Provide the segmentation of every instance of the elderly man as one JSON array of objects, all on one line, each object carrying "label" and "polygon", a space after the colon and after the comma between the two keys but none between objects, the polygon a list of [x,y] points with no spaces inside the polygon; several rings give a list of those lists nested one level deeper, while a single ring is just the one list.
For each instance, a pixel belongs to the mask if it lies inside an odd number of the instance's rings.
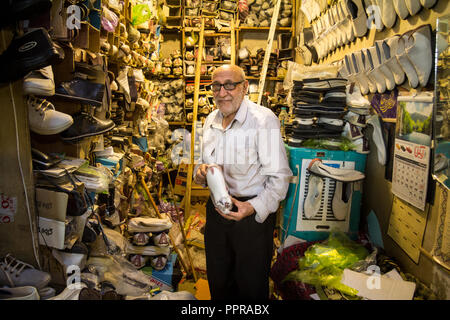
[{"label": "elderly man", "polygon": [[284,144],[281,138],[279,120],[270,109],[260,106],[245,98],[248,86],[244,71],[240,67],[233,65],[225,65],[216,69],[212,76],[212,89],[217,109],[207,116],[203,129],[202,152],[200,163],[194,169],[194,182],[205,185],[208,165],[217,164],[221,166],[228,190],[235,206],[231,213],[225,214],[216,209],[211,198],[208,200],[205,233],[205,244],[208,282],[212,299],[269,299],[269,279],[270,265],[273,252],[273,232],[279,203],[285,198],[292,173],[289,167]]}]

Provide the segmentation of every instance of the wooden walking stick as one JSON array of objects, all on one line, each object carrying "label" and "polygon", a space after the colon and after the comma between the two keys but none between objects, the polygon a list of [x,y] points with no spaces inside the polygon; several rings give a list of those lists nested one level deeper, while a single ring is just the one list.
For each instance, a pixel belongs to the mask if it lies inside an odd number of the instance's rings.
[{"label": "wooden walking stick", "polygon": [[[188,259],[191,264],[193,272],[194,280],[197,281],[197,278],[195,270],[192,262],[192,258],[191,258],[189,249],[187,244],[187,240],[183,225],[180,218],[180,213],[176,204],[175,202],[175,209],[177,214],[179,226],[182,234],[184,246],[185,246],[188,257]],[[169,184],[171,187],[172,188],[172,184],[169,172],[167,172],[168,177],[169,181]],[[173,192],[173,188],[172,190],[171,188],[172,192]]]},{"label": "wooden walking stick", "polygon": [[[140,181],[148,197],[150,202],[159,218],[162,219],[162,216],[147,186],[145,182],[144,177],[141,177]],[[173,238],[169,232],[169,238],[173,245],[174,249],[180,258],[180,261],[182,261],[180,252],[176,246],[175,240]],[[187,247],[186,246],[186,250],[188,254],[188,258],[191,265],[192,273],[196,282],[197,279],[194,267],[191,258],[190,260],[190,255]],[[186,272],[189,273],[187,266],[183,266]]]}]

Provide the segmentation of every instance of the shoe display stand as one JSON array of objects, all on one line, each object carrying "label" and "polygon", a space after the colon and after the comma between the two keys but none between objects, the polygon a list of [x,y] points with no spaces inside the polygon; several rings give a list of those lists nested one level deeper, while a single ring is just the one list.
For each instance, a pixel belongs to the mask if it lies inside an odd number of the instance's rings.
[{"label": "shoe display stand", "polygon": [[[338,230],[347,233],[354,239],[356,238],[359,230],[360,214],[362,195],[362,185],[359,181],[354,183],[350,206],[344,219],[337,219],[334,214],[332,204],[336,189],[336,180],[328,178],[324,178],[323,186],[320,191],[322,195],[320,201],[320,207],[314,216],[307,218],[305,214],[305,200],[308,194],[309,188],[309,182],[311,175],[306,169],[313,158],[321,157],[323,163],[338,168],[342,168],[353,169],[363,173],[365,172],[366,160],[367,156],[353,151],[338,151],[332,150],[288,147],[290,166],[293,170],[294,176],[300,175],[298,181],[290,184],[285,203],[282,216],[283,235],[283,239],[288,235],[292,235],[308,241],[323,240],[327,238],[331,230]],[[355,184],[359,184],[357,188]]]}]

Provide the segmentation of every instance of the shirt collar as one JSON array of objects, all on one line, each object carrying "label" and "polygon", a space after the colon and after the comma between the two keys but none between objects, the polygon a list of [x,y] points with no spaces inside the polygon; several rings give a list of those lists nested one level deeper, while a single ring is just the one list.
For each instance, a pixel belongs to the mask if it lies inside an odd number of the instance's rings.
[{"label": "shirt collar", "polygon": [[[248,101],[246,97],[244,97],[243,101],[242,101],[237,113],[236,114],[232,122],[233,124],[234,120],[235,120],[241,123],[242,124],[245,120],[247,116],[248,106]],[[212,127],[222,129],[222,124],[223,116],[219,109],[211,125]]]}]

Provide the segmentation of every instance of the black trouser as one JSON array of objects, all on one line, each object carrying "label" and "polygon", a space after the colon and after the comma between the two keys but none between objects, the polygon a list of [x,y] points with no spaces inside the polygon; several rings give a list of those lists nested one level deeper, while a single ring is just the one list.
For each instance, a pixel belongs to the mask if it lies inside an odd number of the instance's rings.
[{"label": "black trouser", "polygon": [[[273,234],[276,217],[276,213],[271,213],[263,223],[255,222],[255,215],[248,216],[240,221],[231,221],[224,218],[216,211],[210,197],[207,203],[206,210],[207,215],[204,238],[205,242],[207,276],[212,300],[236,299],[247,300],[267,300],[269,296],[269,276],[273,247]],[[245,201],[251,198],[235,198],[241,201]]]}]

